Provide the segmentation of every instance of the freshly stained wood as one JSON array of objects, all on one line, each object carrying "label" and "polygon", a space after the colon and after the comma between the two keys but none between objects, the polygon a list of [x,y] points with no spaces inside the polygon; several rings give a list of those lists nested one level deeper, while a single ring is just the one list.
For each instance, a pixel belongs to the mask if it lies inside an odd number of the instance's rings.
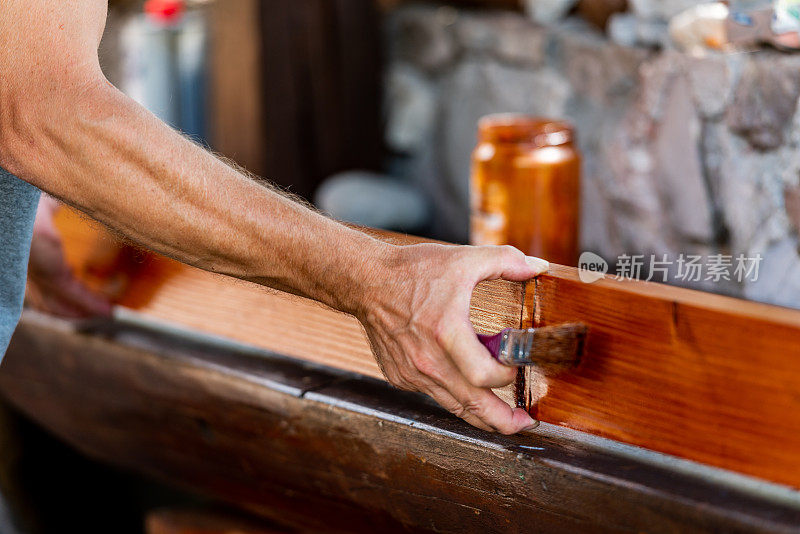
[{"label": "freshly stained wood", "polygon": [[800,312],[767,305],[649,283],[605,279],[592,284],[581,283],[574,269],[555,266],[550,273],[529,286],[526,319],[540,326],[578,320],[590,325],[584,361],[575,372],[562,374],[550,381],[548,394],[538,406],[538,416],[543,420],[794,486],[800,488]]},{"label": "freshly stained wood", "polygon": [[602,447],[577,437],[531,434],[510,437],[485,433],[471,427],[417,395],[392,389],[382,382],[261,352],[241,351],[116,324],[90,334],[79,334],[65,322],[27,313],[14,339],[0,373],[0,389],[16,406],[80,450],[102,460],[225,500],[305,532],[412,532],[416,531],[497,533],[714,532],[796,532],[800,519],[800,503],[783,493],[720,480],[712,481],[633,455],[622,455],[617,447]]},{"label": "freshly stained wood", "polygon": [[[473,297],[472,319],[479,333],[492,333],[509,326],[581,321],[590,327],[583,363],[575,370],[550,380],[548,394],[539,405],[530,407],[542,420],[800,488],[800,312],[657,284],[605,279],[589,285],[580,282],[574,269],[554,266],[549,273],[528,284],[525,295],[521,284],[494,282],[480,286]],[[238,340],[276,352],[380,378],[360,325],[354,319],[305,300],[198,271],[152,255],[123,269],[131,279],[118,299],[146,316]],[[114,264],[97,244],[105,238],[68,217],[60,221],[67,232],[67,252],[81,275],[94,283],[107,283]],[[508,388],[502,394],[511,403],[516,396]]]},{"label": "freshly stained wood", "polygon": [[[112,295],[118,304],[133,309],[151,319],[225,337],[257,347],[381,379],[382,374],[372,354],[363,327],[356,319],[307,299],[193,268],[161,256],[134,250],[72,211],[62,209],[57,221],[65,237],[67,259],[80,277],[92,286]],[[481,333],[494,333],[505,328],[519,326],[524,295],[523,285],[498,280],[482,283],[474,291],[470,316],[477,331]],[[377,237],[400,244],[422,242],[420,238],[376,231],[370,231]]]}]

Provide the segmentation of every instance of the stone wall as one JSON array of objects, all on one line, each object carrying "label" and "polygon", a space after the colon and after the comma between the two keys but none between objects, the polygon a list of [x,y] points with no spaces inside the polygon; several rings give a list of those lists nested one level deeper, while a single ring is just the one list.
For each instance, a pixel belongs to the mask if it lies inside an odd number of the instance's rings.
[{"label": "stone wall", "polygon": [[568,119],[575,123],[584,160],[582,246],[613,262],[621,254],[691,254],[762,255],[757,282],[694,282],[687,285],[757,300],[800,307],[800,257],[797,250],[800,227],[800,114],[795,113],[800,91],[800,57],[772,51],[693,57],[674,51],[617,46],[579,20],[570,19],[546,28],[536,26],[522,15],[508,12],[473,12],[435,6],[413,6],[394,11],[386,20],[389,57],[387,77],[387,142],[398,155],[393,169],[426,191],[436,208],[435,232],[442,238],[467,241],[469,162],[479,116],[495,112],[523,112]]}]

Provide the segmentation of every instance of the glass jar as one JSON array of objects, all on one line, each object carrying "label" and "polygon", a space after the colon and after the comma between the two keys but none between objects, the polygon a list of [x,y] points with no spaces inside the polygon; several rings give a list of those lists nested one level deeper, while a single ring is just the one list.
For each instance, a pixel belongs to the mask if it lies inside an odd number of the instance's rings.
[{"label": "glass jar", "polygon": [[580,156],[574,144],[574,131],[569,123],[516,114],[499,114],[484,116],[478,123],[478,143],[472,155],[471,198],[471,243],[477,245],[513,245],[527,254],[543,258],[555,263],[575,266],[578,258],[580,211]]}]

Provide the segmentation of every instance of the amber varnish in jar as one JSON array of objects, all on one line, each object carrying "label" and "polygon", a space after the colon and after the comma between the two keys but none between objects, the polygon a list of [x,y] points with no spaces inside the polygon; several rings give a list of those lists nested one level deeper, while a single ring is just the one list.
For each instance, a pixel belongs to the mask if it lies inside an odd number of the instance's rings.
[{"label": "amber varnish in jar", "polygon": [[580,211],[580,156],[574,145],[574,129],[566,122],[514,114],[487,115],[478,122],[478,143],[472,155],[471,200],[471,243],[476,245],[497,244],[511,244],[526,253],[558,264],[575,265],[578,258]]}]

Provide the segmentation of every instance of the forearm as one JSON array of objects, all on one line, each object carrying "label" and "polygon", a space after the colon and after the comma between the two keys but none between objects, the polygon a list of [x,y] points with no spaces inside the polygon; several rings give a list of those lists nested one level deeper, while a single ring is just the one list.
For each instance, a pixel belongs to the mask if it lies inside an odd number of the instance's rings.
[{"label": "forearm", "polygon": [[125,236],[149,248],[198,267],[301,294],[346,311],[357,312],[363,285],[388,257],[390,247],[313,212],[263,184],[258,183],[186,139],[112,87],[98,81],[77,94],[67,110],[57,110],[21,135],[28,141],[27,154],[17,150],[11,164],[20,177],[71,204]]},{"label": "forearm", "polygon": [[96,52],[105,20],[105,3],[98,0],[49,1],[45,0],[2,0],[0,12],[0,124],[0,166],[76,207],[140,244],[196,266],[304,295],[359,316],[378,360],[391,384],[429,394],[446,408],[478,427],[512,434],[535,423],[522,409],[513,410],[487,389],[511,383],[517,371],[496,363],[477,339],[469,320],[470,295],[477,282],[487,279],[525,280],[546,270],[548,263],[510,248],[429,246],[392,247],[327,219],[252,180],[185,139],[108,84],[101,74]]}]

